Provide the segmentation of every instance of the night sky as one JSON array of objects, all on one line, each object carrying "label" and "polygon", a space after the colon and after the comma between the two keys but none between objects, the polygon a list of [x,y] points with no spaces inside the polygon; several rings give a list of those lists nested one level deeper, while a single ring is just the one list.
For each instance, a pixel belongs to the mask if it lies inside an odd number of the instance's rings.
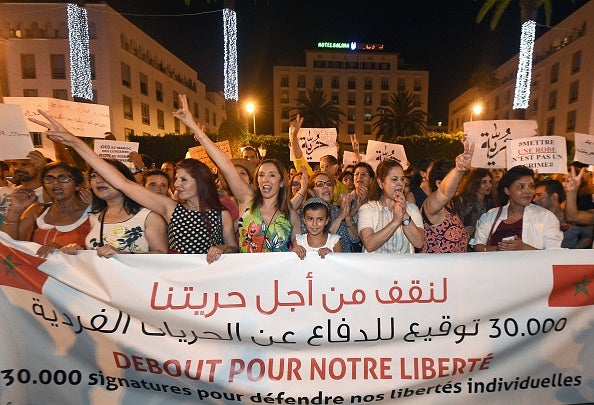
[{"label": "night sky", "polygon": [[[237,0],[236,5],[238,25],[239,79],[239,99],[256,99],[258,104],[257,119],[259,133],[272,133],[272,65],[305,64],[305,49],[315,49],[317,41],[383,43],[387,52],[397,52],[411,68],[430,70],[429,104],[430,124],[447,121],[448,103],[466,89],[470,75],[482,62],[496,67],[517,53],[520,30],[520,16],[517,2],[512,2],[495,31],[489,30],[490,16],[480,24],[474,22],[482,1],[464,0],[453,1],[433,0],[400,1],[372,0],[362,1],[340,0]],[[185,6],[183,0],[108,0],[107,3],[195,69],[209,91],[223,90],[222,17],[223,0],[192,0],[190,6]],[[553,0],[553,25],[588,1]],[[545,19],[542,11],[536,23],[545,25]],[[548,29],[537,25],[537,37]],[[168,15],[195,14],[190,16],[164,16]]]}]

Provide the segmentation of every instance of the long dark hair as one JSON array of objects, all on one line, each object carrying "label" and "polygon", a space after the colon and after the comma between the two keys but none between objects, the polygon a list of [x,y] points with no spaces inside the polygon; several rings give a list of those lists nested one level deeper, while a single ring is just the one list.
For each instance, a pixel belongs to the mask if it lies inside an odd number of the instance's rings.
[{"label": "long dark hair", "polygon": [[253,182],[255,193],[251,208],[251,212],[253,212],[255,208],[263,206],[263,198],[259,186],[259,181],[258,174],[260,167],[265,164],[269,163],[274,165],[280,174],[281,178],[279,191],[277,197],[277,206],[280,212],[284,214],[287,219],[290,219],[289,197],[290,189],[287,177],[288,177],[285,169],[283,163],[275,159],[266,159],[257,166]]},{"label": "long dark hair", "polygon": [[[132,182],[137,182],[133,174],[128,167],[118,160],[105,158],[105,161],[114,167],[125,177]],[[139,212],[143,207],[125,194],[118,190],[122,194],[124,199],[123,206],[124,209],[127,214],[133,215]],[[92,213],[98,213],[107,208],[107,204],[105,200],[99,198],[93,192],[92,205]],[[87,175],[89,175],[95,172],[94,168],[90,168]]]},{"label": "long dark hair", "polygon": [[221,211],[225,209],[218,198],[218,193],[215,181],[215,177],[207,165],[196,159],[190,158],[182,160],[176,164],[176,171],[182,169],[188,173],[196,182],[197,196],[200,212],[205,212],[211,210]]},{"label": "long dark hair", "polygon": [[[463,179],[460,186],[460,191],[456,197],[455,200],[467,205],[471,204],[477,201],[477,197],[476,196],[481,186],[482,178],[489,176],[493,181],[493,177],[489,169],[483,168],[474,168]],[[488,210],[494,206],[492,193],[485,197],[485,208]]]}]

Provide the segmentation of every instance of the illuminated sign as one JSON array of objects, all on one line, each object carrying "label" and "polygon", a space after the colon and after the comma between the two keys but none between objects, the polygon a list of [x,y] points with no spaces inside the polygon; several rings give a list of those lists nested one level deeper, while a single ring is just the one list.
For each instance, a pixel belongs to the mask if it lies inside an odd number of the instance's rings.
[{"label": "illuminated sign", "polygon": [[329,42],[318,42],[318,48],[322,48],[343,49],[347,49],[351,48],[351,44],[349,43]]},{"label": "illuminated sign", "polygon": [[356,42],[318,42],[317,47],[320,48],[339,49],[362,50],[383,50],[384,46],[383,44],[360,44]]}]

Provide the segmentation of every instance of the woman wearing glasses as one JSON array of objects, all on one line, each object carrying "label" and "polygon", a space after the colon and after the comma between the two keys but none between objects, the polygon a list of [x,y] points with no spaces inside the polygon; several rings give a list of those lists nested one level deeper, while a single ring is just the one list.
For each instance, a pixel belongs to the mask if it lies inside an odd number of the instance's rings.
[{"label": "woman wearing glasses", "polygon": [[66,245],[77,244],[84,246],[85,239],[90,229],[89,218],[89,206],[81,200],[79,194],[84,178],[82,173],[79,169],[64,162],[55,162],[49,164],[42,170],[41,175],[44,190],[51,199],[53,203],[45,204],[36,203],[37,197],[32,191],[22,190],[13,192],[11,206],[1,229],[15,239],[33,241],[42,245],[37,252],[39,256],[44,257]]}]

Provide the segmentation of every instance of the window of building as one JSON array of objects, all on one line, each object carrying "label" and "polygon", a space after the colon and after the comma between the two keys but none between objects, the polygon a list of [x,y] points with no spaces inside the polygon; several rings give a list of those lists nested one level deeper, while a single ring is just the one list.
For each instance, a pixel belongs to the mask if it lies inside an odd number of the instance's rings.
[{"label": "window of building", "polygon": [[557,62],[551,66],[550,77],[550,83],[555,83],[558,81],[559,77],[559,63]]},{"label": "window of building", "polygon": [[361,67],[362,69],[369,70],[374,70],[376,69],[376,65],[375,62],[362,62]]},{"label": "window of building", "polygon": [[382,106],[387,106],[389,102],[389,97],[388,93],[381,93],[380,104]]},{"label": "window of building", "polygon": [[41,132],[32,132],[30,133],[34,148],[42,148],[43,146],[43,137]]},{"label": "window of building", "polygon": [[365,77],[364,82],[364,89],[367,90],[372,90],[373,86],[373,82],[371,77]]},{"label": "window of building", "polygon": [[141,94],[148,95],[148,79],[146,75],[147,74],[145,74],[141,72],[139,75],[140,90]]},{"label": "window of building", "polygon": [[416,78],[415,80],[414,78],[414,86],[413,84],[414,91],[422,91],[422,84],[420,79]]},{"label": "window of building", "polygon": [[282,75],[280,81],[280,87],[289,87],[289,77],[286,75]]},{"label": "window of building", "polygon": [[331,102],[334,104],[339,104],[339,93],[337,92],[332,92],[331,97]]},{"label": "window of building", "polygon": [[343,62],[341,61],[328,61],[328,68],[337,69],[342,69],[343,67]]},{"label": "window of building", "polygon": [[348,124],[347,127],[347,133],[350,134],[354,134],[355,132],[355,125],[353,124]]},{"label": "window of building", "polygon": [[398,78],[397,85],[397,90],[401,91],[405,91],[406,89],[405,79],[403,78]]},{"label": "window of building", "polygon": [[345,62],[344,66],[346,70],[347,69],[359,69],[359,62]]},{"label": "window of building", "polygon": [[52,92],[52,97],[57,99],[68,100],[68,96],[67,89],[53,89]]},{"label": "window of building", "polygon": [[548,107],[548,111],[556,109],[557,101],[557,90],[552,90],[549,94]]},{"label": "window of building", "polygon": [[131,138],[129,137],[134,135],[134,129],[128,128],[124,128],[124,131],[125,139],[128,139]]},{"label": "window of building", "polygon": [[206,123],[210,123],[210,112],[208,108],[205,108],[205,117],[206,117],[205,119]]},{"label": "window of building", "polygon": [[23,89],[23,96],[26,97],[38,97],[38,89]]},{"label": "window of building", "polygon": [[323,88],[323,80],[322,76],[315,76],[314,85],[315,88]]},{"label": "window of building", "polygon": [[174,117],[174,133],[179,134],[180,134],[180,123],[179,119]]},{"label": "window of building", "polygon": [[193,105],[193,111],[194,117],[195,119],[199,119],[199,104],[196,102],[194,102]]},{"label": "window of building", "polygon": [[298,93],[297,100],[300,101],[305,100],[305,91],[298,91]]},{"label": "window of building", "polygon": [[157,125],[159,129],[163,129],[165,128],[164,119],[164,111],[159,109],[157,109]]},{"label": "window of building", "polygon": [[287,90],[281,90],[280,95],[280,102],[284,104],[285,103],[289,103],[289,91]]},{"label": "window of building", "polygon": [[371,125],[367,124],[365,125],[364,126],[364,135],[371,135],[372,131],[371,133]]},{"label": "window of building", "polygon": [[172,91],[173,104],[173,108],[175,109],[179,109],[179,94],[176,90]]},{"label": "window of building", "polygon": [[581,67],[581,50],[579,50],[572,55],[571,69],[571,73],[573,74],[579,72]]},{"label": "window of building", "polygon": [[314,60],[313,63],[313,67],[316,68],[325,68],[326,66],[326,61],[318,60]]},{"label": "window of building", "polygon": [[90,63],[91,75],[91,79],[94,80],[96,79],[96,65],[95,56],[94,54],[90,54]]},{"label": "window of building", "polygon": [[22,79],[35,79],[36,77],[35,54],[21,54],[21,59]]},{"label": "window of building", "polygon": [[389,85],[389,78],[381,78],[381,90],[389,90],[390,86]]},{"label": "window of building", "polygon": [[350,105],[355,105],[356,103],[356,94],[354,92],[350,92],[348,93],[347,104]]},{"label": "window of building", "polygon": [[281,119],[289,119],[290,117],[290,112],[289,108],[282,108],[281,111]]},{"label": "window of building", "polygon": [[370,92],[366,92],[364,96],[364,104],[367,105],[372,105],[372,94]]},{"label": "window of building", "polygon": [[350,121],[355,121],[356,119],[355,109],[353,108],[349,108],[347,111],[347,120]]},{"label": "window of building", "polygon": [[348,89],[352,89],[352,90],[356,89],[356,78],[354,77],[350,77],[349,76],[347,85]]},{"label": "window of building", "polygon": [[331,83],[331,88],[334,89],[339,89],[340,87],[340,81],[338,76],[332,76]]},{"label": "window of building", "polygon": [[126,119],[133,120],[133,107],[132,98],[129,97],[125,95],[123,97],[123,110],[124,118]]},{"label": "window of building", "polygon": [[160,102],[163,102],[163,87],[162,83],[158,82],[155,82],[155,92],[156,100]]},{"label": "window of building", "polygon": [[576,122],[576,118],[577,112],[576,110],[572,110],[567,113],[567,124],[566,128],[567,132],[570,132],[575,130]]},{"label": "window of building", "polygon": [[421,107],[422,104],[421,97],[419,94],[415,94],[413,97],[414,100],[413,105],[415,107]]},{"label": "window of building", "polygon": [[142,103],[141,104],[141,112],[142,122],[143,124],[150,125],[150,112],[148,104]]},{"label": "window of building", "polygon": [[570,82],[569,91],[568,103],[572,103],[578,101],[578,97],[579,81],[575,81],[571,83]]},{"label": "window of building", "polygon": [[550,117],[547,119],[546,130],[546,135],[554,135],[555,133],[555,117]]},{"label": "window of building", "polygon": [[298,78],[297,87],[300,88],[305,88],[306,86],[306,79],[305,75],[299,75]]},{"label": "window of building", "polygon": [[371,109],[367,109],[367,107],[364,111],[363,117],[364,121],[371,121],[372,119],[372,113]]},{"label": "window of building", "polygon": [[378,63],[378,70],[390,70],[390,63],[388,62],[382,62]]},{"label": "window of building", "polygon": [[281,123],[281,132],[283,133],[287,133],[289,130],[289,124],[288,122],[285,122]]},{"label": "window of building", "polygon": [[50,54],[50,61],[51,73],[52,79],[66,79],[65,60],[65,54]]},{"label": "window of building", "polygon": [[121,63],[121,69],[122,85],[127,87],[130,88],[131,86],[131,73],[130,66],[124,63]]}]

